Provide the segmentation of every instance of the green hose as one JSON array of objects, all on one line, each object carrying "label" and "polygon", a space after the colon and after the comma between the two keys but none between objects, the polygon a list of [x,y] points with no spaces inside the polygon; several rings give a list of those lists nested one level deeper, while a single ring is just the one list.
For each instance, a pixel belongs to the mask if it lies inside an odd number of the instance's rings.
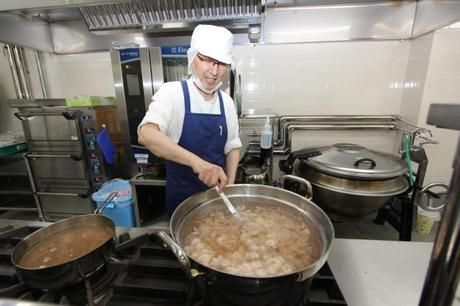
[{"label": "green hose", "polygon": [[403,138],[403,143],[405,154],[405,158],[409,173],[409,184],[411,188],[414,184],[413,177],[412,163],[411,165],[410,152],[409,137],[406,133]]}]

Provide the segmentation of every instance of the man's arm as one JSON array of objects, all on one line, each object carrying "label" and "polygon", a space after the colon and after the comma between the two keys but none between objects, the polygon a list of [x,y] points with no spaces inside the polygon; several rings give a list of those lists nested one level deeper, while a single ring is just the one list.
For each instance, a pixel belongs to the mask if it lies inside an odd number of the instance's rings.
[{"label": "man's arm", "polygon": [[239,148],[235,148],[228,152],[226,156],[226,166],[225,166],[228,179],[228,184],[234,184],[238,165],[239,163],[240,154],[240,150]]},{"label": "man's arm", "polygon": [[158,125],[152,123],[148,123],[141,126],[139,133],[138,142],[147,148],[158,157],[176,162],[191,167],[196,174],[198,174],[199,179],[209,187],[219,186],[219,189],[223,189],[228,183],[228,179],[223,169],[217,165],[212,164],[202,159],[196,155],[173,142],[170,138],[160,131]]}]

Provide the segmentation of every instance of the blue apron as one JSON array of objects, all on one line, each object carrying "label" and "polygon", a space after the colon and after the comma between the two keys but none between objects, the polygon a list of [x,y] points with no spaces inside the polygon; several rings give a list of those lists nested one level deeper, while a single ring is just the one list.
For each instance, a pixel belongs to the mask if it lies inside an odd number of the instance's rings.
[{"label": "blue apron", "polygon": [[[218,92],[221,114],[211,114],[191,113],[189,92],[186,80],[181,82],[183,91],[185,107],[185,113],[181,136],[178,143],[183,148],[195,154],[204,160],[220,166],[224,169],[225,163],[225,156],[224,149],[227,139],[227,127],[225,113],[222,96],[218,89]],[[170,217],[177,206],[185,199],[194,194],[209,189],[199,178],[197,174],[194,173],[192,168],[172,161],[166,161],[166,209]]]}]

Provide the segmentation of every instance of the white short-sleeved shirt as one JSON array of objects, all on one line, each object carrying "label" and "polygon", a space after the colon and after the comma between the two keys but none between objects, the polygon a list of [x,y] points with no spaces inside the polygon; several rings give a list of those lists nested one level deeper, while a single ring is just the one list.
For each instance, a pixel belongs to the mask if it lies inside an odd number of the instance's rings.
[{"label": "white short-sleeved shirt", "polygon": [[[138,133],[141,126],[147,123],[154,123],[158,125],[161,131],[171,138],[173,142],[178,143],[181,135],[184,121],[185,107],[183,92],[182,87],[180,82],[169,82],[163,84],[153,97],[148,110],[145,115],[138,128]],[[223,91],[222,94],[228,132],[227,141],[224,148],[224,153],[226,154],[233,149],[241,147],[241,142],[239,136],[238,120],[235,107],[232,98]],[[205,101],[192,81],[188,79],[187,83],[190,95],[191,113],[217,114],[221,114],[218,95],[211,101]]]}]

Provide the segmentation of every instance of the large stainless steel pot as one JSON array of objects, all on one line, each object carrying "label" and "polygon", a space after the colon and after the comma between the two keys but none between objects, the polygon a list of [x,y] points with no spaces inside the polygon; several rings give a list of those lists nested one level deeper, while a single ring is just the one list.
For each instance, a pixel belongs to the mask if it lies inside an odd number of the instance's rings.
[{"label": "large stainless steel pot", "polygon": [[377,211],[395,196],[406,191],[409,185],[406,177],[407,167],[401,159],[386,153],[369,150],[364,147],[353,144],[336,144],[328,147],[305,149],[291,153],[287,160],[280,162],[281,170],[290,173],[292,170],[295,175],[310,181],[313,186],[313,201],[321,207],[335,220],[343,220],[361,218]]},{"label": "large stainless steel pot", "polygon": [[327,259],[334,234],[332,223],[326,214],[313,202],[292,192],[279,188],[264,185],[246,184],[226,186],[225,192],[232,202],[238,204],[241,200],[248,207],[253,205],[257,206],[280,207],[294,212],[313,224],[319,233],[321,242],[320,258],[316,262],[293,273],[271,277],[250,277],[232,274],[213,269],[188,256],[182,248],[184,232],[188,231],[194,219],[208,213],[219,206],[223,206],[219,196],[214,188],[190,197],[180,204],[172,216],[170,223],[170,230],[172,238],[165,233],[160,231],[158,235],[173,251],[190,278],[194,280],[205,299],[211,305],[299,305],[299,301],[303,298],[311,278],[321,267]]}]

